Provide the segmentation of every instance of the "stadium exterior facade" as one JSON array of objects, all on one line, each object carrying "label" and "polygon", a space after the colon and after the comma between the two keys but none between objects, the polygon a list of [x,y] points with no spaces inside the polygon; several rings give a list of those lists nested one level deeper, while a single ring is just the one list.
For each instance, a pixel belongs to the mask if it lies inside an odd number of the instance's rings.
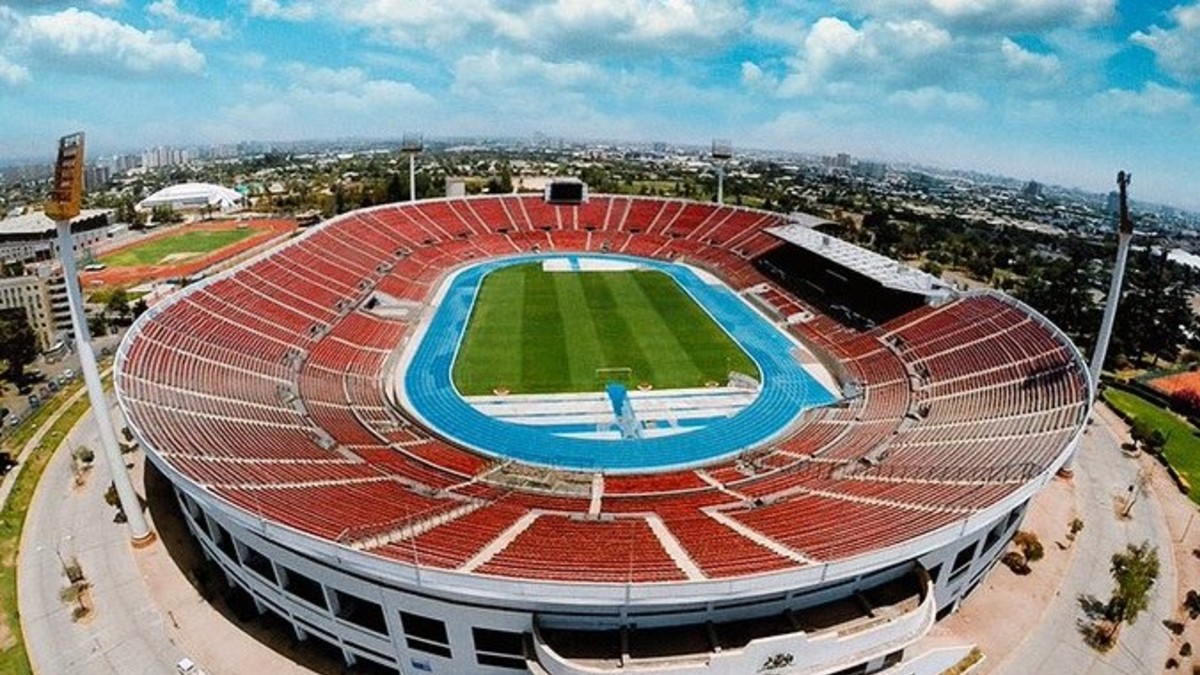
[{"label": "stadium exterior facade", "polygon": [[[190,531],[231,585],[249,594],[260,612],[273,612],[291,625],[297,638],[323,641],[352,662],[403,672],[468,673],[874,673],[907,661],[906,650],[974,590],[997,561],[1033,499],[1080,443],[1092,390],[1082,359],[1064,335],[1032,309],[996,293],[942,297],[877,327],[845,332],[848,352],[820,340],[829,317],[819,308],[786,294],[750,263],[793,243],[765,231],[787,225],[779,214],[681,202],[592,196],[604,205],[603,219],[524,197],[437,200],[347,213],[279,248],[187,290],[139,318],[118,353],[116,390],[131,428],[150,460],[173,485]],[[383,388],[386,367],[407,329],[379,333],[377,355],[322,371],[307,362],[326,358],[320,343],[360,334],[338,332],[347,315],[366,322],[367,305],[388,304],[421,277],[398,271],[428,248],[472,251],[445,260],[405,310],[419,305],[446,271],[480,258],[528,249],[606,252],[614,240],[647,257],[687,258],[713,270],[767,312],[774,302],[789,303],[773,317],[808,343],[846,381],[849,403],[802,419],[785,439],[707,469],[588,482],[580,489],[566,476],[529,475],[501,461],[464,465],[468,456],[402,420],[405,412],[355,400],[357,384]],[[297,318],[295,347],[284,332],[229,335],[238,303],[302,305],[273,272],[287,268],[332,282],[339,276],[286,262],[308,247],[373,280],[371,284],[345,279],[348,298],[307,331]],[[369,231],[385,237],[373,246],[392,259],[359,265],[332,242]],[[629,562],[619,571],[566,560],[552,533],[570,531],[573,546]],[[1012,347],[970,331],[980,310],[1010,315]],[[398,517],[360,516],[347,502],[376,504],[413,499]],[[740,218],[755,222],[751,245],[741,234],[721,235],[722,224]],[[973,361],[972,348],[989,339],[1001,361]],[[629,220],[635,204],[655,212],[653,223]],[[217,376],[211,391],[183,360]],[[481,237],[460,237],[451,212]],[[1008,351],[1036,338],[1043,351]],[[377,449],[404,456],[400,465],[378,457]],[[872,358],[902,369],[884,376]],[[668,209],[678,207],[673,225],[658,224]],[[367,470],[384,476],[312,473]],[[196,330],[213,330],[214,341],[195,340]],[[379,503],[362,486],[389,491]],[[318,394],[323,381],[345,394]],[[840,258],[856,274],[868,267]],[[718,533],[728,545],[705,547]],[[244,358],[262,344],[261,361]],[[351,421],[370,431],[343,429]]]}]

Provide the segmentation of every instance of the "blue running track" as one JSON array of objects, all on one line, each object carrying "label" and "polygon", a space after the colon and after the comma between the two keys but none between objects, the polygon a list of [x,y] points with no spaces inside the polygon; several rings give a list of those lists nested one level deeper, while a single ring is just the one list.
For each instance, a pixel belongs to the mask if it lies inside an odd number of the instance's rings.
[{"label": "blue running track", "polygon": [[735,416],[717,420],[701,429],[677,436],[615,440],[593,440],[555,436],[550,429],[508,423],[480,413],[463,399],[452,384],[451,371],[480,283],[487,273],[499,267],[563,256],[547,254],[523,256],[486,262],[463,270],[452,282],[403,376],[403,386],[413,412],[444,436],[489,455],[560,468],[620,473],[690,467],[728,456],[763,443],[777,434],[804,410],[833,403],[838,398],[802,369],[791,355],[795,345],[724,285],[710,285],[685,266],[639,258],[609,255],[588,257],[624,259],[669,274],[712,315],[758,364],[763,375],[763,388],[756,400]]}]

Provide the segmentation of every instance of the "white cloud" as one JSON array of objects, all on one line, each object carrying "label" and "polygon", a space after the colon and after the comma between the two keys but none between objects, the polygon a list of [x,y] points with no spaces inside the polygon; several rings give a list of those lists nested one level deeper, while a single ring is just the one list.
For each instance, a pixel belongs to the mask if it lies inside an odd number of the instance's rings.
[{"label": "white cloud", "polygon": [[185,29],[192,35],[201,39],[215,39],[227,36],[227,29],[224,23],[219,20],[206,18],[181,10],[178,5],[177,0],[158,0],[146,6],[146,11],[151,14],[162,18],[169,22],[177,24]]},{"label": "white cloud", "polygon": [[961,113],[979,111],[986,107],[986,103],[979,95],[969,92],[948,91],[938,87],[931,86],[912,90],[903,90],[895,92],[888,98],[889,102],[922,113],[940,112]]},{"label": "white cloud", "polygon": [[1064,26],[1088,27],[1103,24],[1114,19],[1116,11],[1116,0],[851,0],[850,5],[864,12],[880,16],[921,17],[933,19],[952,27],[972,30],[1041,32]]},{"label": "white cloud", "polygon": [[[402,113],[406,108],[433,103],[433,98],[410,83],[393,80],[372,78],[366,71],[356,67],[339,68],[317,67],[293,63],[283,69],[290,77],[290,82],[285,92],[278,92],[279,98],[290,104],[300,114],[317,113],[330,111],[361,112],[391,110],[395,113]],[[276,94],[271,87],[263,91],[270,95]]]},{"label": "white cloud", "polygon": [[778,85],[777,79],[773,76],[764,71],[762,67],[751,61],[744,61],[741,65],[741,83],[752,90],[761,90],[772,91],[776,89]]},{"label": "white cloud", "polygon": [[1190,110],[1195,99],[1191,93],[1152,82],[1146,82],[1140,91],[1114,88],[1097,95],[1095,99],[1095,104],[1099,110],[1107,112],[1132,113],[1139,115],[1160,115]]},{"label": "white cloud", "polygon": [[759,40],[799,48],[803,43],[808,31],[808,26],[804,21],[791,15],[786,8],[772,7],[767,7],[754,17],[749,26],[750,34]]},{"label": "white cloud", "polygon": [[1163,28],[1156,25],[1150,27],[1146,32],[1139,31],[1130,36],[1131,41],[1154,52],[1159,68],[1173,77],[1185,82],[1200,82],[1200,2],[1191,5],[1175,7],[1170,14],[1175,26],[1168,28]]},{"label": "white cloud", "polygon": [[26,67],[9,61],[0,54],[0,84],[8,86],[17,86],[29,82],[31,78],[29,71]]},{"label": "white cloud", "polygon": [[1001,41],[1001,53],[1008,68],[1016,72],[1045,77],[1055,77],[1061,72],[1061,62],[1055,54],[1041,54],[1032,52],[1024,48],[1006,36]]},{"label": "white cloud", "polygon": [[955,41],[948,31],[923,20],[893,21],[864,21],[860,29],[837,17],[823,17],[813,25],[799,54],[789,61],[793,71],[782,81],[779,93],[785,96],[813,93],[823,88],[847,83],[860,84],[875,81],[919,81],[930,76],[930,70],[946,74],[945,57]]},{"label": "white cloud", "polygon": [[444,46],[477,32],[487,38],[501,38],[525,51],[532,51],[558,59],[571,54],[616,55],[613,49],[678,53],[713,49],[745,25],[748,16],[740,0],[552,0],[540,3],[524,3],[501,0],[441,0],[437,2],[408,3],[397,0],[365,0],[356,4],[327,1],[326,10],[344,22],[368,30],[392,42],[405,45]]},{"label": "white cloud", "polygon": [[603,71],[592,65],[578,61],[556,62],[547,61],[530,54],[515,54],[497,49],[484,53],[463,56],[455,63],[453,88],[457,93],[475,96],[493,96],[497,88],[515,86],[532,90],[548,88],[558,91],[582,87],[594,88],[605,79]]},{"label": "white cloud", "polygon": [[248,0],[248,12],[251,17],[298,22],[311,20],[316,14],[316,8],[309,2],[296,2],[286,5],[276,0]]},{"label": "white cloud", "polygon": [[6,18],[11,21],[8,38],[17,49],[26,50],[47,61],[60,61],[77,68],[95,71],[114,70],[138,74],[168,72],[201,73],[205,66],[205,57],[186,40],[177,40],[166,34],[142,30],[90,12],[70,8],[56,13],[22,17],[10,13]]},{"label": "white cloud", "polygon": [[317,67],[300,63],[291,63],[275,71],[285,76],[283,85],[261,80],[247,81],[232,98],[238,102],[220,110],[202,125],[207,135],[216,138],[265,138],[285,140],[322,137],[341,137],[349,135],[377,135],[403,132],[413,119],[431,114],[435,99],[409,82],[374,77],[365,70],[353,67],[341,68]]}]

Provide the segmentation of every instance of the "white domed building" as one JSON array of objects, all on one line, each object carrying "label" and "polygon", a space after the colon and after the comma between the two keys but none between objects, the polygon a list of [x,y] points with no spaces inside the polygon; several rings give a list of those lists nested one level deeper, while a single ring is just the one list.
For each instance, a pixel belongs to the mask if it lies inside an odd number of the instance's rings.
[{"label": "white domed building", "polygon": [[183,183],[161,189],[137,204],[136,208],[140,211],[151,211],[155,208],[166,206],[177,212],[190,211],[194,212],[201,211],[228,213],[242,209],[244,202],[244,196],[236,191],[219,185],[207,183]]}]

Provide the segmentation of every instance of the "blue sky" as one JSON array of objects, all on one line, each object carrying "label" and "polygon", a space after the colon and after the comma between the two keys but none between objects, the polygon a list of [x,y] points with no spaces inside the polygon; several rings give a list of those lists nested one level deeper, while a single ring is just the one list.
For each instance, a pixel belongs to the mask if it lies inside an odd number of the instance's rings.
[{"label": "blue sky", "polygon": [[57,136],[82,128],[95,154],[152,145],[402,134],[524,136],[535,132],[572,137],[705,142],[727,136],[738,146],[853,155],[991,171],[1108,192],[1120,167],[1135,173],[1134,196],[1200,210],[1200,0],[786,0],[764,3],[747,0],[263,0],[92,0],[74,4],[44,0],[0,1],[0,157],[51,156]]}]

